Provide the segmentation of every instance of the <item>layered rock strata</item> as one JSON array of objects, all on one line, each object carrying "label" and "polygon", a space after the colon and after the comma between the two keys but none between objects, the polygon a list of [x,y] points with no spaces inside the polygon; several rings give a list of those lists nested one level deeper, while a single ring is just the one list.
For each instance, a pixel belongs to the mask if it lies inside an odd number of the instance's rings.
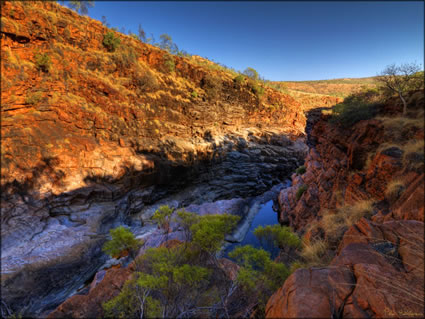
[{"label": "layered rock strata", "polygon": [[[230,73],[197,63],[195,59],[173,56],[163,50],[108,29],[98,22],[52,2],[19,2],[3,1],[2,6],[1,52],[2,74],[1,178],[2,238],[2,301],[13,311],[35,314],[54,308],[92,276],[105,261],[101,248],[110,228],[129,221],[129,215],[137,214],[157,201],[189,187],[178,206],[260,194],[278,182],[299,165],[305,155],[304,136],[305,117],[300,104],[291,97],[268,88],[262,97],[256,95],[247,83],[237,84]],[[122,42],[115,52],[109,52],[102,43],[106,32],[111,32]],[[40,65],[40,57],[47,56],[51,65]],[[174,70],[165,67],[167,61],[172,61]]]},{"label": "layered rock strata", "polygon": [[[350,128],[344,128],[329,122],[325,115],[314,125],[309,138],[310,150],[305,162],[305,173],[292,175],[293,186],[282,191],[279,196],[280,222],[291,226],[310,241],[324,235],[314,231],[312,226],[319,223],[324,215],[365,200],[373,202],[372,216],[362,219],[346,230],[329,266],[300,269],[290,276],[281,289],[269,299],[266,310],[266,317],[271,318],[283,317],[288,318],[348,317],[363,318],[377,317],[386,318],[423,317],[424,311],[424,199],[423,149],[410,153],[403,145],[420,145],[423,135],[423,125],[401,127],[402,132],[393,132],[385,127],[386,123],[380,118],[360,122]],[[398,101],[394,99],[379,108],[379,116],[400,116]],[[411,96],[409,107],[413,114],[423,114],[423,91]],[[389,138],[395,134],[402,135],[403,142],[398,145],[388,145]],[[345,213],[350,214],[348,208]]]}]

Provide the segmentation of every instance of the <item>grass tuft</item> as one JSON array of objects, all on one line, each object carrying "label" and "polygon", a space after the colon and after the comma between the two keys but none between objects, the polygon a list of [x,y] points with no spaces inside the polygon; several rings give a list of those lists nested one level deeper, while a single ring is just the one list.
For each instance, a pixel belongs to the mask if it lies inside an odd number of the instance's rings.
[{"label": "grass tuft", "polygon": [[387,185],[385,193],[386,198],[391,202],[395,202],[401,195],[405,189],[406,187],[405,183],[402,179],[398,178],[397,178],[395,179],[394,179]]},{"label": "grass tuft", "polygon": [[321,221],[321,226],[325,232],[327,237],[330,241],[334,242],[338,242],[342,237],[345,231],[350,227],[356,223],[363,217],[371,217],[373,210],[373,201],[369,200],[357,201],[354,205],[345,205],[339,208],[334,211],[327,211],[325,212]]}]

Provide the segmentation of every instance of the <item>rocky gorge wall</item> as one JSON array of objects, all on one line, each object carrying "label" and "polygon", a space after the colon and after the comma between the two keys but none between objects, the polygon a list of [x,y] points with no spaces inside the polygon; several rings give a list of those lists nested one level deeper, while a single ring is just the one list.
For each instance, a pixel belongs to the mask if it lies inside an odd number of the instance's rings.
[{"label": "rocky gorge wall", "polygon": [[[5,304],[9,310],[38,315],[58,305],[94,274],[105,261],[101,248],[111,227],[128,222],[128,216],[133,215],[176,192],[188,189],[179,206],[260,194],[278,183],[302,163],[306,153],[304,130],[306,120],[300,104],[291,97],[268,88],[261,98],[252,92],[247,83],[237,84],[228,73],[199,66],[189,59],[170,55],[164,51],[116,32],[121,44],[117,52],[108,52],[102,44],[104,34],[109,30],[98,22],[51,2],[17,2],[3,1],[2,6],[1,28],[2,116],[1,135],[2,281],[2,312]],[[48,72],[40,69],[37,58],[40,54],[48,55],[51,62]],[[171,57],[175,66],[174,72],[164,68],[164,63]]]},{"label": "rocky gorge wall", "polygon": [[[422,317],[424,313],[424,238],[424,234],[423,113],[424,105],[423,92],[416,92],[410,96],[409,104],[410,112],[407,118],[400,117],[401,104],[395,98],[381,106],[377,118],[361,121],[349,128],[330,123],[328,115],[315,114],[320,119],[313,125],[309,140],[310,150],[305,162],[305,172],[292,175],[292,186],[279,194],[280,223],[289,225],[303,235],[306,243],[329,241],[327,236],[341,219],[354,212],[352,207],[359,203],[372,203],[372,215],[364,217],[343,229],[343,235],[331,253],[334,257],[326,264],[324,253],[322,265],[306,267],[295,271],[280,289],[269,299],[266,310],[266,318],[328,317],[383,318]],[[393,123],[403,123],[395,128]],[[299,193],[301,187],[305,190]],[[327,222],[333,216],[332,222]]]}]

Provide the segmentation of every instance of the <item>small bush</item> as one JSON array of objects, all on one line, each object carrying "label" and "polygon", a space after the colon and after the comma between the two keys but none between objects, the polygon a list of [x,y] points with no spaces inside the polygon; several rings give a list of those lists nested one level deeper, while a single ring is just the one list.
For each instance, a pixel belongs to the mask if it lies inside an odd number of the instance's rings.
[{"label": "small bush", "polygon": [[207,215],[203,216],[199,221],[191,226],[190,230],[192,234],[193,242],[203,250],[210,253],[214,253],[218,251],[221,247],[225,239],[225,235],[230,233],[235,227],[240,218],[239,216],[224,214],[222,215]]},{"label": "small bush", "polygon": [[248,81],[248,85],[251,90],[257,97],[257,98],[261,98],[264,93],[264,88],[258,84],[258,82],[251,79]]},{"label": "small bush", "polygon": [[256,83],[252,88],[253,93],[259,98],[263,95],[265,91],[263,87]]},{"label": "small bush", "polygon": [[233,81],[238,84],[240,85],[241,84],[244,82],[245,78],[243,75],[240,74],[234,78]]},{"label": "small bush", "polygon": [[114,62],[118,69],[125,69],[129,68],[135,63],[137,58],[134,49],[129,47],[122,47],[118,52],[114,53],[111,57],[112,61]]},{"label": "small bush", "polygon": [[196,91],[192,91],[191,96],[191,97],[196,98],[198,97],[198,93]]},{"label": "small bush", "polygon": [[236,281],[240,286],[246,295],[254,299],[259,305],[260,311],[266,304],[269,298],[284,282],[291,272],[287,268],[284,264],[272,260],[269,252],[262,249],[257,249],[249,245],[238,247],[229,253],[229,257],[235,260],[241,266],[238,273]]},{"label": "small bush", "polygon": [[303,185],[299,187],[296,193],[296,199],[297,201],[301,198],[302,194],[309,188],[305,185]]},{"label": "small bush", "polygon": [[159,85],[156,77],[151,71],[147,69],[148,70],[137,72],[131,76],[131,81],[132,79],[132,83],[136,88],[136,90],[140,93],[138,94],[143,94],[145,92],[149,92],[157,90],[159,87]]},{"label": "small bush", "polygon": [[298,247],[301,243],[299,238],[296,234],[292,232],[290,228],[286,226],[282,226],[279,224],[274,224],[276,225],[259,226],[254,230],[254,234],[261,242],[264,241],[271,243],[281,248],[287,246],[294,247]]},{"label": "small bush", "polygon": [[220,79],[210,76],[212,75],[207,74],[202,80],[201,82],[201,86],[205,91],[209,100],[212,100],[217,98],[222,88],[222,84]]},{"label": "small bush", "polygon": [[296,172],[297,175],[301,175],[305,173],[306,171],[306,169],[304,165],[299,167],[298,167],[295,172]]},{"label": "small bush", "polygon": [[153,220],[157,222],[158,226],[163,229],[168,233],[169,229],[168,230],[171,219],[171,217],[174,211],[174,208],[171,208],[167,205],[161,205],[155,212],[152,218]]},{"label": "small bush", "polygon": [[94,59],[87,62],[86,65],[86,69],[90,70],[91,71],[100,70],[98,71],[103,71],[103,67],[101,59],[100,59],[97,57],[94,58]]},{"label": "small bush", "polygon": [[245,69],[243,73],[251,79],[255,81],[257,81],[259,79],[259,75],[257,71],[254,69],[250,67],[249,67]]},{"label": "small bush", "polygon": [[42,97],[42,93],[41,92],[37,92],[27,96],[25,100],[25,103],[29,105],[35,105],[39,103],[41,101]]},{"label": "small bush", "polygon": [[332,110],[332,115],[330,121],[333,123],[347,126],[352,125],[362,120],[372,119],[377,113],[376,105],[380,102],[380,95],[378,91],[372,90],[367,90],[369,91],[353,94],[344,99],[344,101],[334,106]]},{"label": "small bush", "polygon": [[112,238],[111,240],[105,243],[102,250],[106,253],[112,257],[117,257],[124,252],[128,251],[130,255],[134,255],[134,254],[139,247],[139,243],[131,231],[121,226],[110,230],[110,234]]},{"label": "small bush", "polygon": [[50,57],[46,54],[37,53],[35,56],[35,62],[37,69],[43,72],[48,72],[51,66],[51,62]]},{"label": "small bush", "polygon": [[104,37],[103,42],[103,44],[105,47],[109,52],[113,52],[119,47],[120,43],[120,40],[117,36],[116,38],[113,32],[107,32]]},{"label": "small bush", "polygon": [[175,64],[174,60],[172,56],[168,54],[164,55],[164,71],[168,73],[174,72],[175,70]]},{"label": "small bush", "polygon": [[297,269],[301,269],[306,267],[305,266],[301,261],[293,261],[295,262],[291,263],[289,271],[291,272],[289,273],[292,273],[296,271]]}]

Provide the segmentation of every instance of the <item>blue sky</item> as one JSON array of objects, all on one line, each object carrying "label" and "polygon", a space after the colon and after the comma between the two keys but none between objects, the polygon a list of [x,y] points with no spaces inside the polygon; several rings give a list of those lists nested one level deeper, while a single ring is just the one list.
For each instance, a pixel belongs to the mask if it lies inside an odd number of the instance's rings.
[{"label": "blue sky", "polygon": [[177,45],[188,52],[209,58],[239,70],[243,70],[249,66],[254,68],[265,78],[271,80],[313,80],[350,77],[374,76],[389,64],[396,63],[416,62],[423,65],[424,57],[424,2],[236,2],[202,2],[96,1],[94,8],[89,9],[89,16],[100,21],[104,14],[112,27],[124,27],[137,33],[139,22],[149,36],[152,32],[158,41],[161,33],[168,33]]}]

